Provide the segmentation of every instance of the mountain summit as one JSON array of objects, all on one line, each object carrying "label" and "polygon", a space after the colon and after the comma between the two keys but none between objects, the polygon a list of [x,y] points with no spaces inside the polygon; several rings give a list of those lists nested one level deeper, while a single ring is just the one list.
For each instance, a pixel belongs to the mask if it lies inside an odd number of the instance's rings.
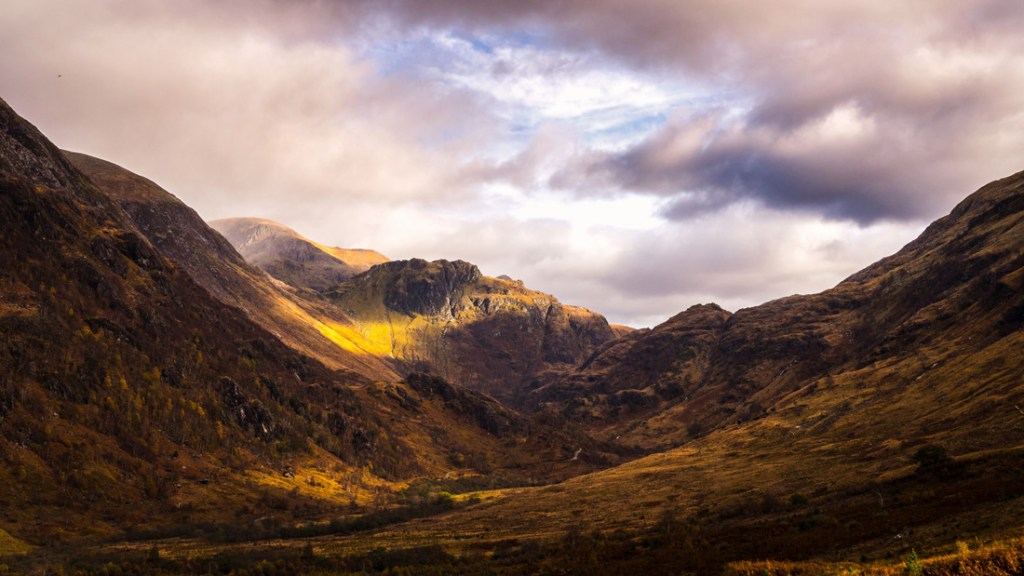
[{"label": "mountain summit", "polygon": [[246,260],[279,280],[298,288],[305,288],[318,292],[327,290],[344,280],[365,271],[374,265],[389,261],[387,257],[373,250],[361,249],[345,249],[327,246],[308,239],[282,224],[268,220],[252,218],[232,218],[210,221],[210,226],[222,234]]}]

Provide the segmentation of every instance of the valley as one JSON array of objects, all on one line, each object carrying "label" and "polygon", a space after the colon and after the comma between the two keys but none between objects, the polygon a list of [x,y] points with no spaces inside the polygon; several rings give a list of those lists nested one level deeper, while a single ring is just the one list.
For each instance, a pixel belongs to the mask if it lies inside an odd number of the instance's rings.
[{"label": "valley", "polygon": [[106,161],[60,149],[0,100],[0,486],[0,568],[15,573],[116,573],[737,574],[902,573],[919,557],[927,573],[985,574],[1024,557],[1024,255],[1024,172],[997,180],[970,195],[903,249],[818,294],[796,295],[731,312],[711,303],[693,305],[650,330],[612,326],[600,313],[567,304],[512,279],[489,277],[464,260],[391,260],[374,250],[327,247],[276,222],[242,217],[209,223],[158,184]]}]

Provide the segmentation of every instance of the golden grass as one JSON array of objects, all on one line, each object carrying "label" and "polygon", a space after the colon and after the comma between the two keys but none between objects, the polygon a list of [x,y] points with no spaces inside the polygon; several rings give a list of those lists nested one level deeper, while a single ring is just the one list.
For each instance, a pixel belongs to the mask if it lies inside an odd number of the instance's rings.
[{"label": "golden grass", "polygon": [[246,471],[245,478],[255,486],[275,488],[336,505],[355,504],[361,506],[368,506],[373,504],[379,492],[390,494],[406,487],[406,483],[387,482],[364,468],[350,467],[330,470],[318,467],[299,467],[288,475],[263,469]]},{"label": "golden grass", "polygon": [[31,551],[34,547],[19,539],[13,536],[4,530],[0,528],[0,557],[25,554]]},{"label": "golden grass", "polygon": [[373,250],[365,249],[348,249],[329,246],[321,244],[300,236],[300,237],[327,254],[350,266],[358,268],[369,268],[375,265],[388,262],[388,258],[382,254]]},{"label": "golden grass", "polygon": [[[1015,539],[982,546],[973,551],[965,542],[957,542],[957,552],[921,559],[917,562],[921,576],[1010,576],[1024,573],[1024,539]],[[816,561],[800,562],[756,561],[733,562],[727,565],[725,572],[726,576],[829,576],[846,574],[868,576],[901,576],[913,573],[913,562],[907,558],[896,563],[882,564],[832,563]]]}]

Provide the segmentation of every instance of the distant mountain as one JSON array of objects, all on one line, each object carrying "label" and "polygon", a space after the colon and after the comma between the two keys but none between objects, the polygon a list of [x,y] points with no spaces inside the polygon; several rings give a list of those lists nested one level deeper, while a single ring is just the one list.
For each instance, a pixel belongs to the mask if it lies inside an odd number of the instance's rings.
[{"label": "distant mountain", "polygon": [[388,258],[376,251],[363,249],[344,249],[322,245],[306,238],[284,225],[268,220],[252,218],[231,218],[211,221],[210,226],[222,234],[246,260],[279,280],[298,288],[305,288],[318,292],[323,292],[334,287],[342,281],[364,271],[377,264],[387,262]]},{"label": "distant mountain", "polygon": [[265,220],[238,218],[211,222],[249,261],[285,283],[322,293],[335,307],[335,313],[350,319],[357,336],[370,343],[362,348],[382,358],[398,360],[400,370],[432,372],[461,385],[486,393],[513,407],[520,404],[530,389],[543,385],[551,373],[575,368],[603,345],[630,329],[621,327],[613,329],[601,315],[585,309],[561,304],[554,296],[527,289],[519,280],[484,277],[476,266],[462,261],[426,261],[418,259],[389,262],[376,251],[329,248],[303,237],[283,225]]},{"label": "distant mountain", "polygon": [[461,261],[428,261],[413,259],[382,264],[348,280],[326,294],[344,313],[355,320],[362,334],[381,343],[381,352],[402,361],[415,369],[432,371],[472,389],[482,391],[512,406],[518,405],[530,389],[541,386],[551,372],[573,368],[584,361],[601,346],[615,338],[615,334],[603,316],[585,309],[561,304],[554,296],[527,289],[519,282],[483,276],[475,265]]}]

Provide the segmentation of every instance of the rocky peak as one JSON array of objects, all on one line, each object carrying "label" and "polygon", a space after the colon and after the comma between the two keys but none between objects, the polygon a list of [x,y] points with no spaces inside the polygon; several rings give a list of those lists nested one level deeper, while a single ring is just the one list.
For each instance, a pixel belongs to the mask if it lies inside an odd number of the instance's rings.
[{"label": "rocky peak", "polygon": [[0,98],[0,172],[7,174],[18,174],[32,182],[55,189],[65,189],[81,183],[81,179],[56,147],[51,144],[33,125],[21,118]]},{"label": "rocky peak", "polygon": [[384,294],[384,303],[389,309],[409,315],[433,315],[454,316],[457,311],[466,288],[480,280],[483,276],[477,266],[461,260],[452,261],[440,260],[430,262],[420,259],[390,262],[373,267],[367,274],[381,274],[393,277],[393,281],[389,283]]}]

